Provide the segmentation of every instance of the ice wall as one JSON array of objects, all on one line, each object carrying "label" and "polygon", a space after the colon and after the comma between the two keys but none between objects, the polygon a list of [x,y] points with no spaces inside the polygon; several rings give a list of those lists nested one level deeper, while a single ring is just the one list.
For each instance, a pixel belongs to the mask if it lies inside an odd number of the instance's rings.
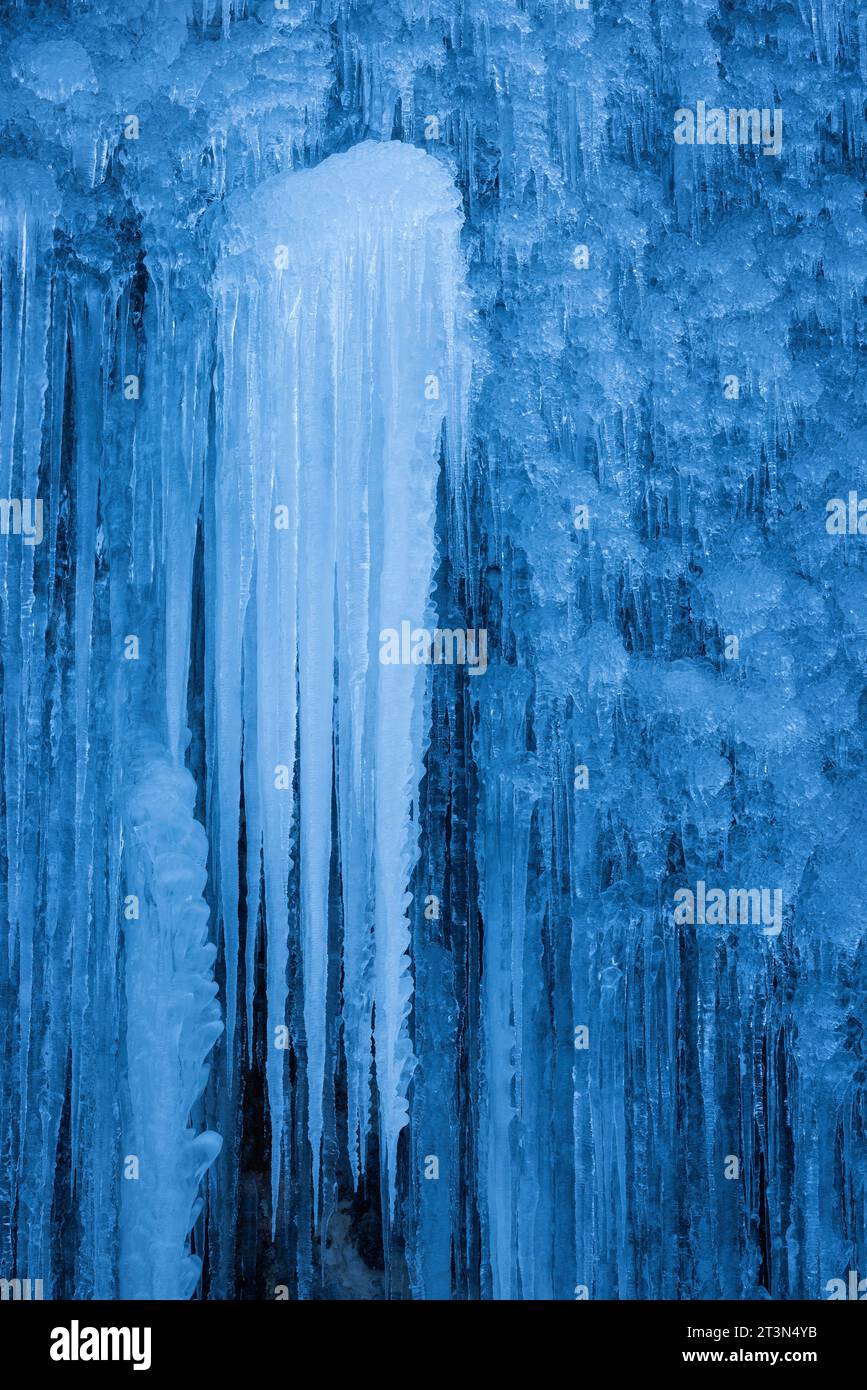
[{"label": "ice wall", "polygon": [[[864,467],[864,24],[851,0],[747,6],[667,0],[438,0],[62,3],[0,7],[0,464],[8,499],[43,499],[44,537],[0,536],[2,679],[0,1193],[0,1277],[43,1278],[47,1294],[359,1298],[826,1297],[828,1281],[865,1269],[864,992],[865,561],[856,518]],[[488,670],[379,664],[379,632],[402,623],[487,630]],[[675,894],[700,882],[726,890],[780,889],[782,927],[674,919]],[[782,147],[675,142],[676,110],[781,110]],[[124,1175],[131,1150],[163,1173],[159,1201]],[[855,528],[828,532],[826,505],[856,492]],[[169,1092],[131,1084],[155,1047]],[[152,998],[179,1023],[149,1034]],[[155,867],[168,840],[183,863]]]}]

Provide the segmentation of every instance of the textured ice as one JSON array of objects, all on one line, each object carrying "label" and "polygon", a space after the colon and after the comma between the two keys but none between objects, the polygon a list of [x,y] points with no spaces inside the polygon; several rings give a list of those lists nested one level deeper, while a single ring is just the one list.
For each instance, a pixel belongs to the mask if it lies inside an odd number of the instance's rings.
[{"label": "textured ice", "polygon": [[[865,20],[848,0],[737,6],[681,0],[372,0],[210,0],[18,2],[0,6],[0,741],[0,1279],[42,1279],[46,1297],[289,1298],[827,1298],[830,1281],[867,1275],[865,1108],[867,653],[865,325]],[[674,141],[675,111],[781,111],[782,148]],[[485,630],[487,665],[382,662],[381,633]],[[781,931],[727,909],[762,888],[782,894]],[[674,895],[690,890],[696,911],[677,921]]]},{"label": "textured ice", "polygon": [[[214,680],[221,859],[220,900],[230,981],[236,973],[238,804],[242,743],[248,857],[261,864],[268,926],[269,1026],[268,1098],[272,1115],[284,1114],[283,1052],[274,1047],[274,1030],[285,1021],[287,887],[297,749],[300,940],[314,1205],[318,1198],[329,1015],[329,925],[332,855],[340,848],[344,1041],[351,1164],[356,1175],[366,1149],[373,1050],[389,1204],[394,1202],[398,1136],[407,1119],[407,1091],[413,1066],[410,1037],[409,880],[417,854],[417,807],[424,748],[425,667],[379,664],[380,629],[425,626],[431,615],[436,481],[447,392],[428,400],[423,384],[432,365],[449,381],[456,381],[456,316],[462,276],[456,191],[444,167],[410,145],[366,142],[307,171],[277,176],[227,199],[216,273],[220,378],[216,428],[221,440],[215,482],[217,625]],[[272,1129],[273,1204],[278,1198],[281,1127]],[[253,1024],[253,977],[247,979],[247,1036]],[[227,1002],[230,1037],[235,1024],[236,1000],[230,988]],[[258,873],[247,911],[258,907]]]}]

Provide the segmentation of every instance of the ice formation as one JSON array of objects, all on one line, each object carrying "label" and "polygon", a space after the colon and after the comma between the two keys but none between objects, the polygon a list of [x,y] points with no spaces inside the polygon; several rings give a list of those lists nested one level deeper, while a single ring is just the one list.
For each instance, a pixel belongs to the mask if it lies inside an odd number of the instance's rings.
[{"label": "ice formation", "polygon": [[[828,1282],[867,1272],[863,904],[867,719],[864,216],[866,25],[849,0],[742,5],[686,0],[170,0],[13,0],[0,6],[0,658],[1,664],[0,1279],[42,1280],[46,1297],[527,1299],[827,1297]],[[780,931],[761,920],[761,890],[782,903]]]},{"label": "ice formation", "polygon": [[[393,1206],[398,1138],[407,1118],[407,1091],[413,1062],[410,1038],[409,880],[417,852],[417,810],[425,741],[425,665],[380,663],[379,633],[408,621],[415,631],[431,618],[436,482],[447,400],[452,406],[452,437],[460,437],[460,385],[466,373],[456,335],[461,268],[457,195],[444,166],[408,145],[368,141],[306,172],[277,175],[229,199],[216,272],[219,362],[213,577],[217,616],[213,684],[220,839],[220,898],[229,980],[237,971],[239,772],[243,758],[248,865],[248,924],[258,913],[260,855],[268,944],[268,1101],[272,1117],[284,1115],[284,1052],[274,1042],[286,1019],[288,889],[297,747],[300,955],[314,1209],[318,1198],[328,1034],[332,857],[339,852],[343,1030],[349,1127],[349,1157],[356,1179],[366,1150],[374,1046],[380,1131],[389,1204]],[[272,1204],[278,1198],[282,1125],[272,1129]],[[253,971],[247,958],[247,1038],[253,1025]],[[227,1001],[230,1038],[237,1005],[231,988]]]}]

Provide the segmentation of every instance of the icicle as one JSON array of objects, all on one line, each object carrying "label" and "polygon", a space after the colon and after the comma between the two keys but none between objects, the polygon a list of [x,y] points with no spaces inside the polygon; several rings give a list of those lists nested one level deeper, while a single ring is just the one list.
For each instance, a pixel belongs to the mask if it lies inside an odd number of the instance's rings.
[{"label": "icicle", "polygon": [[[17,1035],[17,1066],[11,1060],[0,1085],[0,1142],[5,1156],[0,1167],[0,1207],[9,1214],[18,1206],[25,1229],[18,1243],[18,1260],[29,1259],[28,1250],[45,1265],[49,1243],[51,1193],[29,1156],[29,1136],[42,1121],[38,1111],[30,1117],[43,1085],[58,1087],[56,1048],[41,1045],[46,950],[40,930],[40,879],[46,863],[45,848],[37,855],[33,832],[47,804],[36,726],[46,694],[45,643],[49,604],[43,588],[35,585],[36,552],[49,528],[48,500],[40,491],[44,415],[49,376],[48,349],[53,270],[53,232],[60,199],[50,174],[27,161],[0,159],[0,294],[2,298],[2,337],[0,343],[0,486],[4,529],[0,541],[0,650],[3,687],[2,792],[3,820],[0,847],[5,863],[2,904],[7,922],[0,971],[0,989],[14,1009],[6,1024],[10,1042]],[[7,1269],[13,1266],[6,1219],[0,1249]]]},{"label": "icicle", "polygon": [[127,1112],[124,1128],[120,1274],[121,1298],[188,1299],[198,1282],[201,1261],[187,1251],[187,1237],[197,1214],[197,1195],[201,1178],[220,1150],[222,1139],[210,1130],[196,1134],[189,1124],[189,1112],[204,1089],[208,1073],[207,1058],[222,1029],[212,968],[216,948],[208,941],[208,908],[202,897],[207,853],[206,833],[192,815],[196,789],[188,772],[172,764],[156,740],[141,734],[129,754],[124,863],[127,894],[138,899],[138,916],[125,921]]},{"label": "icicle", "polygon": [[[245,766],[257,768],[264,841],[269,963],[269,1048],[286,1015],[287,898],[293,781],[298,779],[304,1037],[314,1193],[318,1190],[329,1019],[338,1002],[327,996],[331,861],[338,847],[343,884],[344,1044],[347,1057],[350,1155],[356,1179],[364,1160],[372,1053],[371,1020],[375,1015],[376,1069],[385,1175],[393,1203],[398,1137],[407,1119],[406,1093],[413,1062],[407,1027],[411,990],[407,910],[409,879],[417,852],[417,804],[423,744],[424,666],[380,664],[380,631],[433,626],[429,598],[434,562],[433,522],[440,429],[449,396],[462,408],[466,375],[456,342],[457,293],[461,279],[455,194],[444,168],[407,145],[369,143],[328,161],[309,173],[277,178],[229,201],[217,281],[224,381],[222,436],[218,489],[224,508],[238,477],[247,477],[256,533],[257,731],[255,746],[245,742]],[[236,701],[238,643],[221,642],[216,675],[218,709]],[[269,1051],[269,1095],[273,1116],[282,1114],[282,1064]],[[228,861],[223,876],[224,921],[234,909]],[[331,806],[336,790],[339,844],[332,845]],[[231,599],[233,633],[241,628],[237,599]],[[454,440],[463,438],[460,416],[449,424]],[[240,733],[233,725],[230,756],[233,766]],[[280,1145],[279,1124],[272,1140],[275,1166]],[[296,659],[299,696],[296,769]]]}]

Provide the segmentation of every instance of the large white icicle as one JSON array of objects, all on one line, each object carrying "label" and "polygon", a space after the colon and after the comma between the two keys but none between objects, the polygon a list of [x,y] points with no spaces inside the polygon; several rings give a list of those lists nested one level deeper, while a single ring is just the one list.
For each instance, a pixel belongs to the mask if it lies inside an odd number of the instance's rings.
[{"label": "large white icicle", "polygon": [[[463,372],[456,369],[456,319],[463,275],[457,194],[443,165],[409,145],[368,142],[303,173],[284,175],[230,199],[216,275],[223,389],[216,499],[237,498],[238,511],[219,520],[223,530],[234,526],[231,609],[220,616],[225,632],[214,673],[217,706],[236,697],[238,652],[255,653],[255,671],[243,672],[245,694],[255,680],[255,730],[244,729],[244,786],[255,785],[262,843],[268,932],[269,1094],[272,1118],[283,1114],[283,1053],[275,1045],[275,1030],[287,1021],[288,887],[294,781],[299,797],[300,932],[308,1090],[308,1131],[317,1193],[332,1031],[327,1024],[340,1007],[329,988],[329,935],[342,917],[343,1037],[347,1067],[350,1158],[357,1178],[364,1162],[374,1041],[381,1144],[392,1201],[399,1132],[407,1120],[407,1092],[413,1061],[407,1023],[412,991],[408,927],[409,881],[417,853],[417,806],[424,748],[425,664],[380,664],[381,632],[435,627],[430,598],[435,559],[435,502],[442,425],[446,415],[459,414]],[[237,821],[237,787],[233,765],[220,792],[221,828]],[[236,893],[237,864],[222,865],[224,921]],[[252,622],[235,571],[251,576]],[[280,1125],[274,1123],[274,1196],[279,1181]],[[236,553],[250,515],[254,554]],[[461,438],[458,418],[447,421],[448,439]],[[335,867],[342,886],[342,903],[334,902]],[[259,846],[248,843],[248,863],[257,863]],[[241,731],[236,730],[228,756],[234,761]]]},{"label": "large white icicle", "polygon": [[142,735],[131,751],[124,819],[124,860],[126,895],[138,898],[138,915],[125,920],[126,1052],[129,1091],[124,1126],[124,1178],[122,1192],[120,1296],[126,1298],[187,1299],[198,1282],[202,1261],[187,1251],[187,1238],[200,1209],[199,1182],[223,1143],[214,1131],[195,1132],[189,1123],[190,1110],[203,1093],[208,1074],[207,1058],[222,1029],[212,969],[216,949],[208,940],[208,908],[202,896],[206,878],[207,839],[201,824],[194,819],[195,785],[189,772],[172,762],[156,739]]}]

